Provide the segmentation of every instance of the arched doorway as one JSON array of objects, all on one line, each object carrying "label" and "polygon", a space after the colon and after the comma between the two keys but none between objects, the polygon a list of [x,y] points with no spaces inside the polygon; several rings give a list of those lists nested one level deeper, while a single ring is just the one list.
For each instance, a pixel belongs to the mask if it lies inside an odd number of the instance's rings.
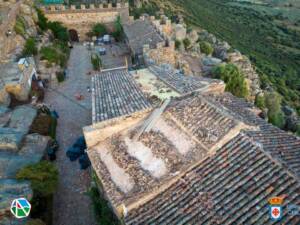
[{"label": "arched doorway", "polygon": [[70,40],[73,42],[79,42],[79,37],[77,31],[74,29],[70,29],[69,32]]}]

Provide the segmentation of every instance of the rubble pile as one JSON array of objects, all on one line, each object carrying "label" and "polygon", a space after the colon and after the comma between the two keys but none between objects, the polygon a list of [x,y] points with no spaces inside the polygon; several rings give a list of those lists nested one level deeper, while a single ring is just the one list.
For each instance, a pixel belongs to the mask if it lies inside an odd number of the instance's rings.
[{"label": "rubble pile", "polygon": [[178,151],[174,151],[176,148],[161,132],[151,131],[147,133],[145,133],[140,137],[140,141],[144,144],[151,149],[156,157],[164,159],[169,171],[171,172],[175,172],[182,166],[184,159],[185,158],[181,156]]},{"label": "rubble pile", "polygon": [[135,187],[140,191],[144,191],[148,189],[150,187],[149,186],[153,185],[155,181],[154,180],[148,172],[142,169],[139,162],[134,158],[128,154],[127,147],[124,141],[125,140],[122,140],[120,136],[112,139],[110,143],[111,147],[110,148],[111,152],[116,163],[122,168],[124,168],[127,173],[131,175],[136,185]]},{"label": "rubble pile", "polygon": [[205,101],[200,97],[196,96],[189,99],[189,101],[182,101],[177,104],[173,107],[170,107],[167,111],[188,130],[189,130],[190,134],[198,138],[205,146],[210,147],[223,137],[230,130],[237,124],[233,119],[229,118],[221,113],[220,110]]}]

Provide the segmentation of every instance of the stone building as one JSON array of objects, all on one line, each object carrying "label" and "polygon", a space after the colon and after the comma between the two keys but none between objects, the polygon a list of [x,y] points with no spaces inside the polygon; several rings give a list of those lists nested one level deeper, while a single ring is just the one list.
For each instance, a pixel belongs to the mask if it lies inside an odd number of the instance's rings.
[{"label": "stone building", "polygon": [[157,47],[158,45],[162,47],[163,46],[165,45],[165,41],[163,37],[155,28],[152,24],[152,21],[147,17],[142,16],[140,19],[134,20],[129,21],[128,23],[123,25],[124,31],[126,37],[126,41],[131,51],[132,56],[138,61],[142,61],[143,57],[143,50],[145,45],[147,45],[149,49],[153,49]]},{"label": "stone building", "polygon": [[16,99],[20,101],[24,101],[28,99],[31,87],[32,80],[36,80],[37,76],[35,64],[34,59],[30,57],[26,58],[21,58],[18,63],[12,62],[0,65],[0,75],[1,73],[0,82],[0,87],[1,97],[0,102],[4,103],[8,101],[7,99],[9,94],[13,95]]},{"label": "stone building", "polygon": [[93,25],[97,23],[101,23],[105,24],[108,28],[112,29],[112,25],[119,15],[123,24],[127,22],[129,18],[129,6],[127,2],[117,2],[116,5],[112,5],[112,3],[104,4],[103,3],[96,5],[92,4],[86,5],[82,4],[78,9],[74,4],[67,8],[67,7],[63,5],[54,5],[46,6],[42,8],[44,12],[46,17],[51,21],[57,21],[62,23],[68,28],[70,33],[74,36],[78,35],[79,40],[86,40],[86,34],[92,29]]},{"label": "stone building", "polygon": [[[89,145],[93,145],[110,135],[117,130],[121,130],[142,119],[152,108],[152,107],[137,85],[133,78],[128,72],[126,68],[117,68],[113,69],[104,70],[99,74],[92,77],[92,117],[93,125],[84,128],[84,132],[86,141]],[[118,124],[120,121],[125,121],[122,126],[116,127],[112,130],[110,130],[112,124]]]},{"label": "stone building", "polygon": [[[131,75],[124,70],[108,70],[93,78],[93,126],[83,128],[88,147],[88,154],[102,190],[116,215],[126,224],[202,224],[206,222],[213,224],[254,224],[258,221],[262,221],[266,224],[272,224],[267,208],[269,198],[280,195],[283,199],[283,207],[292,204],[299,204],[300,194],[300,184],[299,180],[300,170],[300,139],[273,126],[257,116],[257,110],[253,105],[231,95],[218,90],[205,91],[210,83],[206,84],[192,77],[188,80],[182,75],[165,71],[155,65],[147,68],[163,82],[182,96],[167,100],[156,109],[149,106]],[[287,224],[299,224],[300,218],[283,210],[282,221]]]},{"label": "stone building", "polygon": [[[143,132],[138,139],[134,138],[143,126],[141,121],[125,129],[119,130],[88,149],[88,153],[104,191],[116,214],[127,224],[178,224],[184,221],[188,224],[197,224],[206,221],[216,224],[226,224],[230,222],[254,224],[258,220],[264,220],[266,224],[272,224],[266,209],[269,198],[279,195],[284,197],[284,206],[291,204],[298,204],[300,187],[299,176],[299,154],[300,140],[268,124],[253,113],[250,105],[228,94],[214,95],[202,95],[198,92],[173,100],[152,126],[149,132]],[[286,210],[283,214],[284,221],[289,224],[297,224],[300,220],[298,216],[288,215]],[[116,126],[121,126],[122,120],[118,124],[110,124],[111,131]]]}]

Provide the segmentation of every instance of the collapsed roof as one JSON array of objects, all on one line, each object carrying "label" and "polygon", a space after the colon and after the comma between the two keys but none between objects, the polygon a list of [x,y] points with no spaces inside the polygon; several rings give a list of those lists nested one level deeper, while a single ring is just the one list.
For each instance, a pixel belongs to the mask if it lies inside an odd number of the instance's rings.
[{"label": "collapsed roof", "polygon": [[[300,204],[299,187],[300,141],[297,137],[288,134],[268,124],[253,113],[251,105],[227,93],[219,95],[203,94],[196,92],[173,100],[154,124],[150,131],[142,133],[138,140],[134,138],[141,128],[140,124],[114,134],[88,151],[93,166],[114,209],[124,216],[125,224],[185,224],[204,223],[227,224],[231,222],[252,224],[257,220],[262,218],[267,224],[271,221],[265,221],[268,216],[265,212],[268,198],[278,195],[286,194],[284,204]],[[284,221],[291,222],[299,221],[298,217],[288,216],[284,212]],[[253,222],[249,219],[253,215]]]}]

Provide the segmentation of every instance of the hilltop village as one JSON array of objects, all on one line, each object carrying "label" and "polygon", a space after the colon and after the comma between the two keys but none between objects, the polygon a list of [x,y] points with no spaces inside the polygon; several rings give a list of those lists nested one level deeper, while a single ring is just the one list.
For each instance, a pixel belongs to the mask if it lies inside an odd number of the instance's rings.
[{"label": "hilltop village", "polygon": [[[292,205],[300,206],[300,139],[290,132],[284,131],[267,122],[268,113],[255,105],[258,96],[263,95],[258,75],[247,57],[206,31],[189,30],[183,19],[173,23],[164,13],[158,17],[143,15],[136,19],[129,14],[129,4],[125,1],[104,1],[99,4],[66,5],[62,4],[36,5],[27,0],[1,2],[0,69],[0,224],[53,224],[57,225],[114,224],[276,224],[270,218],[269,212],[270,198],[279,197],[283,207],[280,224],[300,224],[300,217],[286,210]],[[15,219],[10,213],[10,201],[21,196],[25,197],[31,201],[34,208],[31,218]],[[246,76],[237,84],[234,78],[214,75],[217,68],[228,68],[238,77],[241,72]],[[204,47],[198,42],[209,39],[213,42],[212,46],[203,41]],[[291,111],[290,118],[293,123],[298,120]],[[74,150],[84,147],[81,153]],[[92,204],[102,207],[93,209]],[[79,157],[79,165],[74,162]]]}]

